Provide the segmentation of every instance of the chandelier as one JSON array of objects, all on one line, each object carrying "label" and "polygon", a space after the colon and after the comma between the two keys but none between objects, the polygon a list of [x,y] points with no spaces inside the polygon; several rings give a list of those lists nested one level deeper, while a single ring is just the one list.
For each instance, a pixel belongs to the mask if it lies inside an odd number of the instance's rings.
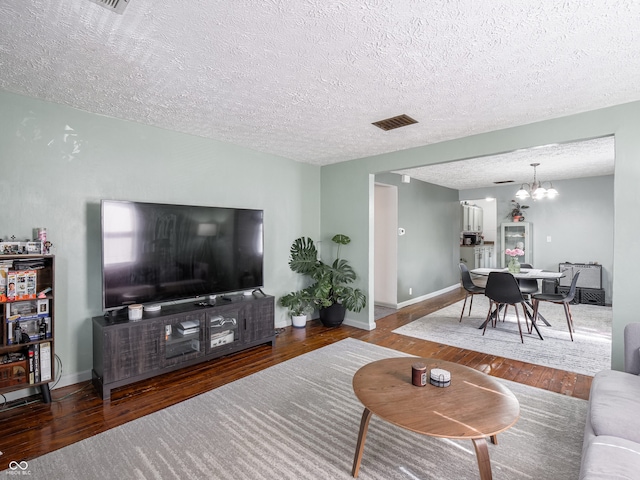
[{"label": "chandelier", "polygon": [[[521,184],[520,190],[516,193],[516,197],[521,200],[531,197],[535,200],[539,200],[545,198],[554,199],[559,193],[553,186],[551,182],[542,182],[537,180],[536,171],[536,167],[540,165],[539,163],[532,163],[531,165],[534,169],[534,176],[532,184],[525,183]],[[548,183],[548,187],[543,186]]]}]

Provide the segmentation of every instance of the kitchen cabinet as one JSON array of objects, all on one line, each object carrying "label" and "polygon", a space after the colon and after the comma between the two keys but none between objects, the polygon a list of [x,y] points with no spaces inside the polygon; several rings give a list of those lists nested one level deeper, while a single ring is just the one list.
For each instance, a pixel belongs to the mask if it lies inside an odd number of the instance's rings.
[{"label": "kitchen cabinet", "polygon": [[505,254],[506,249],[514,249],[519,248],[524,251],[524,256],[517,257],[519,263],[525,263],[533,265],[532,236],[532,224],[529,222],[506,222],[501,224],[501,245],[500,264],[502,268],[506,267],[511,257]]},{"label": "kitchen cabinet", "polygon": [[480,246],[460,246],[460,262],[465,264],[470,271],[476,268],[495,268],[495,253],[493,245],[484,245]]},{"label": "kitchen cabinet", "polygon": [[462,210],[461,221],[461,232],[483,232],[483,209],[479,206],[462,203],[461,206]]}]

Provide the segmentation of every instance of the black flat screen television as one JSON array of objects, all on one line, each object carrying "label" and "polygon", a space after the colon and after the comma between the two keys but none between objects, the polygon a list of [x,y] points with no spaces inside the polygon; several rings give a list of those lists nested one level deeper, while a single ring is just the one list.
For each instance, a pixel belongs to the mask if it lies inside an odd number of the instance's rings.
[{"label": "black flat screen television", "polygon": [[103,310],[109,310],[138,303],[159,303],[218,294],[255,289],[263,286],[263,210],[163,204],[110,200],[102,200],[101,207]]}]

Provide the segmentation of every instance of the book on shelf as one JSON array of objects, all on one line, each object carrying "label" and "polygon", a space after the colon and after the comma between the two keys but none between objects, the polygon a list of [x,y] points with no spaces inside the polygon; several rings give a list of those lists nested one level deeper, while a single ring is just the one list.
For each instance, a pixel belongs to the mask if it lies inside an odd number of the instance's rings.
[{"label": "book on shelf", "polygon": [[35,344],[37,345],[33,345],[34,355],[34,383],[39,383],[40,381],[40,351],[39,344]]},{"label": "book on shelf", "polygon": [[40,344],[30,345],[27,350],[28,366],[28,379],[30,384],[34,384],[51,381],[52,377],[52,369],[51,346],[51,342],[44,342]]},{"label": "book on shelf", "polygon": [[28,349],[28,368],[29,372],[28,375],[30,385],[35,383],[35,363],[34,365],[35,357],[35,345],[31,345]]},{"label": "book on shelf", "polygon": [[39,344],[40,354],[40,382],[46,382],[52,380],[52,370],[51,347],[51,342],[44,342]]}]

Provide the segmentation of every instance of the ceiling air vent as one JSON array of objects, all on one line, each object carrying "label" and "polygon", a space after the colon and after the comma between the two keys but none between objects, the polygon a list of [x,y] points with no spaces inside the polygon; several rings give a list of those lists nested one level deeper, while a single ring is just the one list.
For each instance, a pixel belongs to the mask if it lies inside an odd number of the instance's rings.
[{"label": "ceiling air vent", "polygon": [[493,183],[497,185],[505,184],[510,183],[514,183],[514,180],[504,180],[500,181],[494,181]]},{"label": "ceiling air vent", "polygon": [[407,115],[403,114],[398,116],[375,122],[371,123],[385,131],[407,126],[412,124],[419,123]]},{"label": "ceiling air vent", "polygon": [[130,0],[88,0],[94,3],[100,5],[116,13],[121,14],[123,13]]}]

